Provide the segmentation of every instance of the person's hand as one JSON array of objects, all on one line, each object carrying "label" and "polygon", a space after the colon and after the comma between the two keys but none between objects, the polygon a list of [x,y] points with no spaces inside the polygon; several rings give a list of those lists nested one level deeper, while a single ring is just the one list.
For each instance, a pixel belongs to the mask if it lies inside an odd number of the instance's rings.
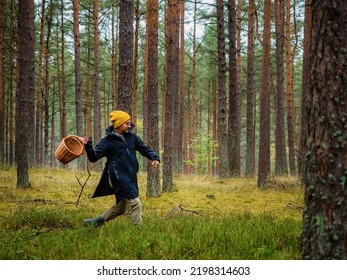
[{"label": "person's hand", "polygon": [[152,161],[152,167],[154,168],[158,168],[160,164],[161,163],[157,160],[153,160],[155,161]]},{"label": "person's hand", "polygon": [[79,137],[79,141],[84,144],[87,144],[89,142],[89,138],[85,136],[86,137]]}]

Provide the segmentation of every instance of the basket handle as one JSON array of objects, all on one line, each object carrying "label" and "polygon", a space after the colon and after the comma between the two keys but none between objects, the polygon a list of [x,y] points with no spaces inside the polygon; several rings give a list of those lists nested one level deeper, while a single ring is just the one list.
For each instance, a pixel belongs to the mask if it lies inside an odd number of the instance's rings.
[{"label": "basket handle", "polygon": [[85,144],[81,141],[79,136],[75,135],[69,135],[66,137],[64,138],[73,138],[79,142],[84,145]]}]

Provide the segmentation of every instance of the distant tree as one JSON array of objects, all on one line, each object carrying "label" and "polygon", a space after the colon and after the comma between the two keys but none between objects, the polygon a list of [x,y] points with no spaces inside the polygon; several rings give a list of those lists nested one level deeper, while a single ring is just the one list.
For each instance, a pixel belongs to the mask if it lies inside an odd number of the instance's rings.
[{"label": "distant tree", "polygon": [[228,146],[228,137],[227,120],[226,79],[226,52],[225,48],[224,31],[224,17],[223,0],[217,0],[217,26],[218,66],[218,144],[219,166],[218,176],[221,178],[226,178],[229,176],[228,171],[228,152],[227,154]]},{"label": "distant tree", "polygon": [[173,121],[173,116],[174,109],[173,105],[174,101],[174,97],[178,97],[179,85],[179,51],[178,47],[179,35],[179,2],[175,0],[168,0],[167,10],[166,43],[167,52],[166,57],[166,65],[167,69],[166,76],[166,82],[167,88],[166,92],[165,109],[164,143],[164,156],[163,179],[163,191],[168,192],[173,191],[173,153],[172,140],[174,131],[176,131],[177,123]]},{"label": "distant tree", "polygon": [[115,110],[118,106],[118,79],[117,74],[118,56],[117,49],[116,44],[117,46],[118,33],[118,29],[116,25],[118,25],[118,16],[116,19],[116,9],[114,5],[112,6],[111,33],[111,80],[112,102],[112,110]]},{"label": "distant tree", "polygon": [[248,10],[248,35],[247,58],[247,129],[246,136],[247,134],[246,153],[246,161],[245,174],[247,177],[251,177],[255,176],[255,127],[254,129],[255,116],[254,112],[255,110],[255,106],[254,75],[254,50],[255,22],[255,13],[256,13],[254,0],[250,0]]},{"label": "distant tree", "polygon": [[46,41],[45,39],[44,46],[44,85],[43,90],[44,100],[43,104],[44,112],[44,118],[43,127],[44,135],[43,133],[44,139],[43,138],[44,145],[44,164],[48,164],[50,156],[50,151],[49,146],[50,138],[49,133],[51,112],[50,111],[50,91],[51,93],[50,86],[50,71],[51,41],[52,32],[53,10],[53,4],[50,0],[49,8],[46,20],[47,28]]},{"label": "distant tree", "polygon": [[262,72],[261,80],[260,101],[260,128],[259,149],[258,172],[258,180],[257,185],[260,187],[267,187],[267,179],[270,172],[270,97],[271,85],[270,74],[271,66],[270,55],[271,16],[271,0],[264,0],[264,28],[263,39]]},{"label": "distant tree", "polygon": [[133,51],[133,39],[134,41],[133,35],[134,33],[133,28],[134,4],[134,0],[120,0],[120,12],[119,16],[120,20],[119,27],[119,80],[120,82],[118,86],[118,108],[127,112],[132,115],[133,102],[132,98],[133,94],[133,77],[134,73],[133,70],[134,66]]},{"label": "distant tree", "polygon": [[195,161],[195,151],[193,147],[194,140],[196,136],[196,126],[197,122],[196,111],[197,106],[196,103],[196,85],[197,79],[196,75],[197,67],[196,63],[197,57],[196,59],[197,53],[197,40],[196,36],[197,28],[196,16],[197,10],[197,1],[194,1],[193,16],[192,46],[191,71],[191,84],[189,92],[188,90],[189,98],[189,104],[188,108],[189,114],[189,124],[188,129],[189,133],[188,150],[189,152],[188,157],[190,163],[188,167],[189,173],[195,173],[195,164],[193,164]]},{"label": "distant tree", "polygon": [[[74,59],[75,73],[75,98],[76,110],[75,108],[76,116],[76,131],[77,135],[84,136],[83,127],[83,122],[80,120],[83,120],[83,115],[82,92],[82,88],[81,65],[81,53],[80,49],[81,47],[80,43],[79,20],[79,0],[73,0],[73,20],[74,42],[74,53],[75,55]],[[79,167],[83,167],[83,161],[79,160]]]},{"label": "distant tree", "polygon": [[15,149],[17,168],[17,188],[26,188],[30,187],[30,181],[28,172],[32,146],[31,132],[34,131],[34,123],[32,117],[34,114],[35,78],[35,45],[36,41],[34,19],[34,0],[20,0],[18,9],[19,17],[18,25],[19,47],[19,56],[18,60],[19,64],[19,77],[16,98],[16,145]]},{"label": "distant tree", "polygon": [[187,135],[185,127],[185,121],[186,113],[185,102],[184,102],[186,94],[185,93],[185,67],[184,63],[185,51],[185,23],[184,25],[185,17],[185,5],[184,0],[180,0],[180,29],[179,64],[179,106],[180,110],[179,121],[179,131],[182,131],[182,134],[177,137],[177,161],[180,165],[178,170],[182,173],[184,169],[184,157],[185,143],[184,139]]},{"label": "distant tree", "polygon": [[295,143],[294,126],[295,122],[294,117],[294,102],[293,98],[294,92],[294,85],[293,87],[294,79],[294,69],[293,58],[291,48],[291,0],[285,0],[286,2],[285,12],[286,16],[285,25],[286,49],[286,87],[287,109],[287,119],[288,137],[289,159],[290,175],[296,175],[295,149]]},{"label": "distant tree", "polygon": [[241,100],[238,83],[237,55],[236,36],[236,30],[237,26],[236,21],[235,0],[228,0],[228,19],[229,41],[229,110],[228,121],[229,119],[228,138],[228,145],[229,167],[229,175],[232,177],[239,177],[241,172],[241,164],[240,166],[241,159],[241,153]]},{"label": "distant tree", "polygon": [[288,174],[287,158],[286,153],[286,147],[285,128],[284,119],[285,115],[284,92],[284,31],[285,9],[284,0],[275,1],[275,10],[276,32],[276,81],[277,89],[275,98],[276,102],[275,119],[276,119],[275,132],[275,175],[284,175]]},{"label": "distant tree", "polygon": [[307,118],[306,111],[306,101],[308,93],[308,85],[310,69],[311,47],[311,39],[312,19],[311,4],[311,0],[305,0],[305,10],[304,33],[304,43],[302,73],[302,81],[301,104],[301,113],[300,130],[300,134],[298,158],[298,165],[299,173],[302,175],[305,169],[305,164],[304,155],[306,154],[306,150],[305,141],[307,133],[307,129],[306,122],[307,124],[306,116]]},{"label": "distant tree", "polygon": [[36,121],[35,130],[35,160],[37,165],[43,165],[43,146],[42,129],[43,125],[42,121],[43,117],[42,118],[43,88],[43,67],[44,45],[44,38],[45,34],[44,30],[46,15],[46,9],[45,4],[46,4],[45,0],[41,1],[41,16],[39,38],[39,44],[37,69],[37,83],[36,92],[37,90],[36,99],[36,114],[35,123]]},{"label": "distant tree", "polygon": [[[65,39],[66,34],[65,25],[65,10],[64,1],[62,0],[60,2],[60,24],[61,28],[60,41],[57,37],[57,45],[61,44],[60,51],[61,52],[57,52],[57,67],[59,76],[58,83],[59,107],[60,131],[60,140],[67,136],[67,93],[66,70],[65,66],[66,62],[65,45],[66,37]],[[77,127],[77,131],[82,132],[80,131],[82,123],[80,120],[82,119],[80,115],[76,115],[76,121],[81,123]],[[76,103],[76,98],[75,101],[76,107],[75,112],[80,109],[80,104]],[[75,68],[76,66],[76,60],[78,61],[79,58],[75,51]],[[74,45],[76,39],[74,35]],[[76,84],[75,86],[75,96],[76,94]],[[77,133],[78,135],[82,135],[82,133]],[[80,162],[80,158],[78,161]]]},{"label": "distant tree", "polygon": [[[146,4],[147,8],[147,26],[148,52],[151,55],[147,56],[148,72],[147,70],[148,78],[148,128],[148,137],[147,144],[159,154],[159,127],[158,104],[158,13],[158,0],[148,0]],[[159,196],[161,191],[160,187],[159,170],[158,168],[153,169],[150,161],[148,161],[147,168],[147,196],[155,197]]]},{"label": "distant tree", "polygon": [[307,120],[307,135],[306,140],[307,152],[305,156],[305,170],[303,177],[305,192],[305,205],[303,213],[303,226],[301,240],[302,259],[347,259],[347,167],[347,96],[346,92],[347,86],[347,73],[346,69],[347,53],[346,45],[347,31],[347,2],[342,0],[311,1],[312,19],[310,73],[308,83],[306,108]]},{"label": "distant tree", "polygon": [[[93,96],[92,85],[93,79],[88,78],[92,76],[92,53],[93,47],[92,38],[91,34],[93,34],[92,30],[92,7],[93,3],[89,2],[87,10],[88,10],[87,18],[86,31],[87,36],[86,41],[86,50],[87,54],[85,59],[86,61],[86,67],[85,74],[87,77],[83,90],[85,93],[85,135],[90,136],[92,135],[92,112],[91,114],[93,104],[92,103],[92,94]],[[88,160],[86,165],[90,166],[91,164]]]},{"label": "distant tree", "polygon": [[[94,64],[93,91],[94,103],[93,107],[94,111],[94,124],[93,128],[94,134],[94,141],[98,141],[102,138],[101,129],[101,111],[100,88],[100,52],[99,29],[99,0],[94,0],[93,16],[94,28]],[[95,169],[101,169],[101,161],[94,163],[93,165]]]}]

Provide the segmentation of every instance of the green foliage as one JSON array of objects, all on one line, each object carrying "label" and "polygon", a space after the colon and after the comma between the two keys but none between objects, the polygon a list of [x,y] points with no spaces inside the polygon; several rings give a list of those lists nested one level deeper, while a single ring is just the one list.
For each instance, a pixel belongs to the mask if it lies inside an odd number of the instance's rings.
[{"label": "green foliage", "polygon": [[25,190],[20,190],[15,187],[15,169],[1,169],[0,177],[0,259],[121,259],[288,259],[300,259],[299,240],[301,228],[301,212],[303,201],[302,189],[297,187],[296,182],[283,178],[275,182],[266,190],[258,190],[255,179],[227,179],[223,181],[209,177],[195,176],[186,176],[176,177],[174,181],[176,191],[172,193],[164,193],[158,198],[145,198],[146,174],[139,174],[140,193],[144,209],[143,213],[144,224],[138,228],[130,223],[130,217],[126,215],[106,223],[102,228],[83,228],[82,223],[83,219],[97,216],[114,203],[114,197],[94,199],[89,198],[98,181],[100,173],[92,173],[77,207],[76,201],[80,191],[76,178],[85,176],[83,171],[74,172],[62,169],[30,170],[32,188]]},{"label": "green foliage", "polygon": [[197,168],[198,174],[206,174],[208,169],[208,165],[210,164],[207,159],[210,157],[211,162],[215,161],[219,158],[217,157],[212,157],[212,152],[216,150],[218,146],[218,145],[217,141],[214,141],[212,136],[208,134],[204,133],[199,133],[192,142],[190,146],[189,144],[189,149],[193,149],[195,153],[194,161],[189,160],[191,161],[187,162],[191,165],[195,166]]},{"label": "green foliage", "polygon": [[1,259],[295,259],[299,258],[298,237],[300,233],[300,224],[292,219],[281,220],[267,214],[255,215],[250,213],[234,214],[236,215],[210,218],[189,215],[167,219],[161,222],[161,217],[154,216],[147,220],[143,226],[137,227],[131,225],[127,219],[121,218],[97,229],[87,229],[82,227],[80,222],[82,218],[81,214],[77,215],[71,210],[64,213],[44,210],[39,211],[30,209],[18,217],[18,213],[12,216],[7,217],[6,232],[1,231]]}]

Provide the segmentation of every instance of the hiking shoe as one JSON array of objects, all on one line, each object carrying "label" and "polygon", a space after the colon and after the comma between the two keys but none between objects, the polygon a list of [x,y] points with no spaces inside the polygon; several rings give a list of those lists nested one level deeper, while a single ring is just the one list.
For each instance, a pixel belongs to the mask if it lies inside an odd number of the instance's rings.
[{"label": "hiking shoe", "polygon": [[83,222],[83,226],[86,227],[99,227],[103,225],[105,221],[102,217],[103,216],[98,216],[92,219],[85,219]]}]

